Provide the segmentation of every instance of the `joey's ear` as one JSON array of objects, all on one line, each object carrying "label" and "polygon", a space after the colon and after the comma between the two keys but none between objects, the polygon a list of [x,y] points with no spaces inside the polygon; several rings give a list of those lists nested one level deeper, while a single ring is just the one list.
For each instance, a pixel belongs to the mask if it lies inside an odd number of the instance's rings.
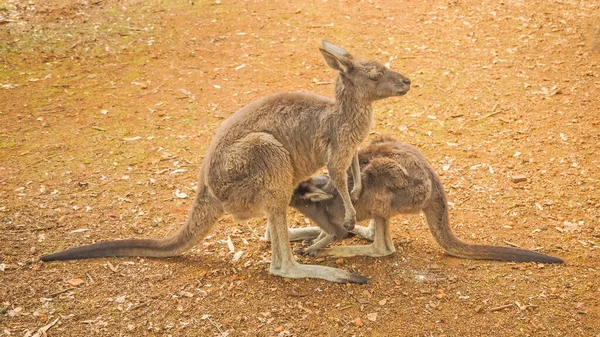
[{"label": "joey's ear", "polygon": [[351,60],[352,56],[346,51],[344,49],[324,40],[323,39],[322,45],[319,49],[327,63],[330,67],[343,73],[347,73],[351,70],[352,66]]},{"label": "joey's ear", "polygon": [[312,185],[318,188],[321,188],[325,186],[331,182],[331,178],[329,176],[325,175],[317,175],[310,178],[310,180]]},{"label": "joey's ear", "polygon": [[350,54],[344,49],[328,41],[324,40],[322,40],[322,48],[332,54],[339,56],[344,56],[348,58],[351,58]]},{"label": "joey's ear", "polygon": [[304,199],[308,199],[312,202],[318,202],[322,201],[327,200],[333,197],[332,195],[325,192],[319,189],[315,188],[313,191],[305,193],[303,196]]}]

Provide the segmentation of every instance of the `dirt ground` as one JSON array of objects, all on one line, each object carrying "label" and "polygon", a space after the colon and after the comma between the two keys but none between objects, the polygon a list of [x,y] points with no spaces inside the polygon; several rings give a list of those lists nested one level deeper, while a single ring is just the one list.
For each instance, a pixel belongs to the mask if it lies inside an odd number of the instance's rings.
[{"label": "dirt ground", "polygon": [[[0,336],[54,336],[600,336],[600,101],[600,4],[597,0],[411,1],[334,1],[48,0],[0,0]],[[265,228],[265,220],[237,221],[225,216],[208,237],[179,259],[118,258],[48,263],[37,262],[39,255],[101,240],[134,237],[162,237],[183,224],[191,203],[200,162],[218,125],[234,111],[256,99],[275,92],[303,90],[332,96],[334,72],[326,66],[317,48],[322,37],[338,43],[355,54],[380,60],[411,78],[413,86],[407,96],[376,102],[373,134],[391,134],[420,148],[440,175],[449,195],[452,227],[459,237],[477,243],[518,246],[565,258],[565,266],[463,260],[446,255],[433,240],[421,215],[395,218],[392,232],[398,253],[385,258],[322,259],[297,257],[307,263],[335,266],[368,276],[370,285],[345,285],[310,279],[291,280],[268,275],[269,245],[258,240]],[[289,226],[306,226],[304,218],[290,211]],[[341,244],[366,243],[355,238]],[[512,181],[521,174],[525,182]]]}]

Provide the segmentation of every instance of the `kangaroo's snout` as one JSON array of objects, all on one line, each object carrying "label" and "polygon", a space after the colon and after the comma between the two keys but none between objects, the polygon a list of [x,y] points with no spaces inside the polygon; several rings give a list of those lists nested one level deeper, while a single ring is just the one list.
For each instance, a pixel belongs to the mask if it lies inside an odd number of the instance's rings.
[{"label": "kangaroo's snout", "polygon": [[398,81],[399,83],[399,87],[396,93],[397,96],[402,96],[406,94],[409,91],[411,87],[411,82],[409,78],[402,76],[404,75],[399,74],[399,78],[400,77]]}]

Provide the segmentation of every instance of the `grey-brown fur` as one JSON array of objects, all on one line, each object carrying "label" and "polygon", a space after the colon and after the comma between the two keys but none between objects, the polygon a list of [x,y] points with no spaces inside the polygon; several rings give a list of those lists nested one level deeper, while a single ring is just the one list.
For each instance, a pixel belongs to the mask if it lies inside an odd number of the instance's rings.
[{"label": "grey-brown fur", "polygon": [[358,152],[363,184],[362,194],[354,204],[357,212],[357,221],[371,219],[371,224],[368,228],[356,226],[354,232],[375,242],[366,246],[339,246],[323,249],[327,244],[345,237],[348,233],[341,224],[343,220],[343,207],[338,193],[331,187],[328,176],[316,176],[299,184],[292,198],[291,205],[310,218],[323,229],[323,234],[319,236],[314,244],[306,249],[306,253],[313,253],[346,257],[355,255],[384,256],[395,252],[389,229],[389,218],[399,214],[424,212],[431,232],[436,240],[446,252],[452,255],[465,258],[516,261],[529,261],[547,263],[563,263],[561,259],[535,252],[517,248],[467,244],[455,237],[450,228],[446,197],[441,181],[422,154],[415,148],[389,137],[385,137],[376,140]]},{"label": "grey-brown fur", "polygon": [[[401,74],[389,70],[376,61],[366,61],[355,58],[341,48],[323,40],[321,52],[328,64],[338,72],[335,87],[335,100],[310,93],[279,93],[256,101],[239,110],[222,123],[210,145],[201,167],[197,193],[187,222],[177,233],[164,239],[126,240],[100,243],[71,249],[42,257],[43,261],[110,256],[139,256],[166,257],[179,255],[204,237],[215,222],[226,212],[240,219],[267,216],[272,250],[270,272],[275,275],[292,278],[320,278],[336,282],[367,283],[367,278],[342,270],[323,266],[303,265],[295,261],[289,244],[286,220],[286,210],[295,186],[326,165],[338,190],[345,208],[343,225],[351,229],[356,221],[347,186],[347,170],[353,162],[358,146],[370,132],[373,116],[371,102],[388,97],[404,95],[410,88],[410,81]],[[360,193],[360,183],[353,193]]]}]

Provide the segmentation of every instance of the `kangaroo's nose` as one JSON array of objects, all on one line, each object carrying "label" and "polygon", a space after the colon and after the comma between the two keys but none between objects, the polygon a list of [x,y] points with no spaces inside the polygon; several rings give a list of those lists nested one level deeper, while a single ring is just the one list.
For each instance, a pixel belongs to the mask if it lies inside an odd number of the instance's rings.
[{"label": "kangaroo's nose", "polygon": [[404,78],[403,81],[404,84],[409,85],[411,84],[411,82],[409,78]]}]

